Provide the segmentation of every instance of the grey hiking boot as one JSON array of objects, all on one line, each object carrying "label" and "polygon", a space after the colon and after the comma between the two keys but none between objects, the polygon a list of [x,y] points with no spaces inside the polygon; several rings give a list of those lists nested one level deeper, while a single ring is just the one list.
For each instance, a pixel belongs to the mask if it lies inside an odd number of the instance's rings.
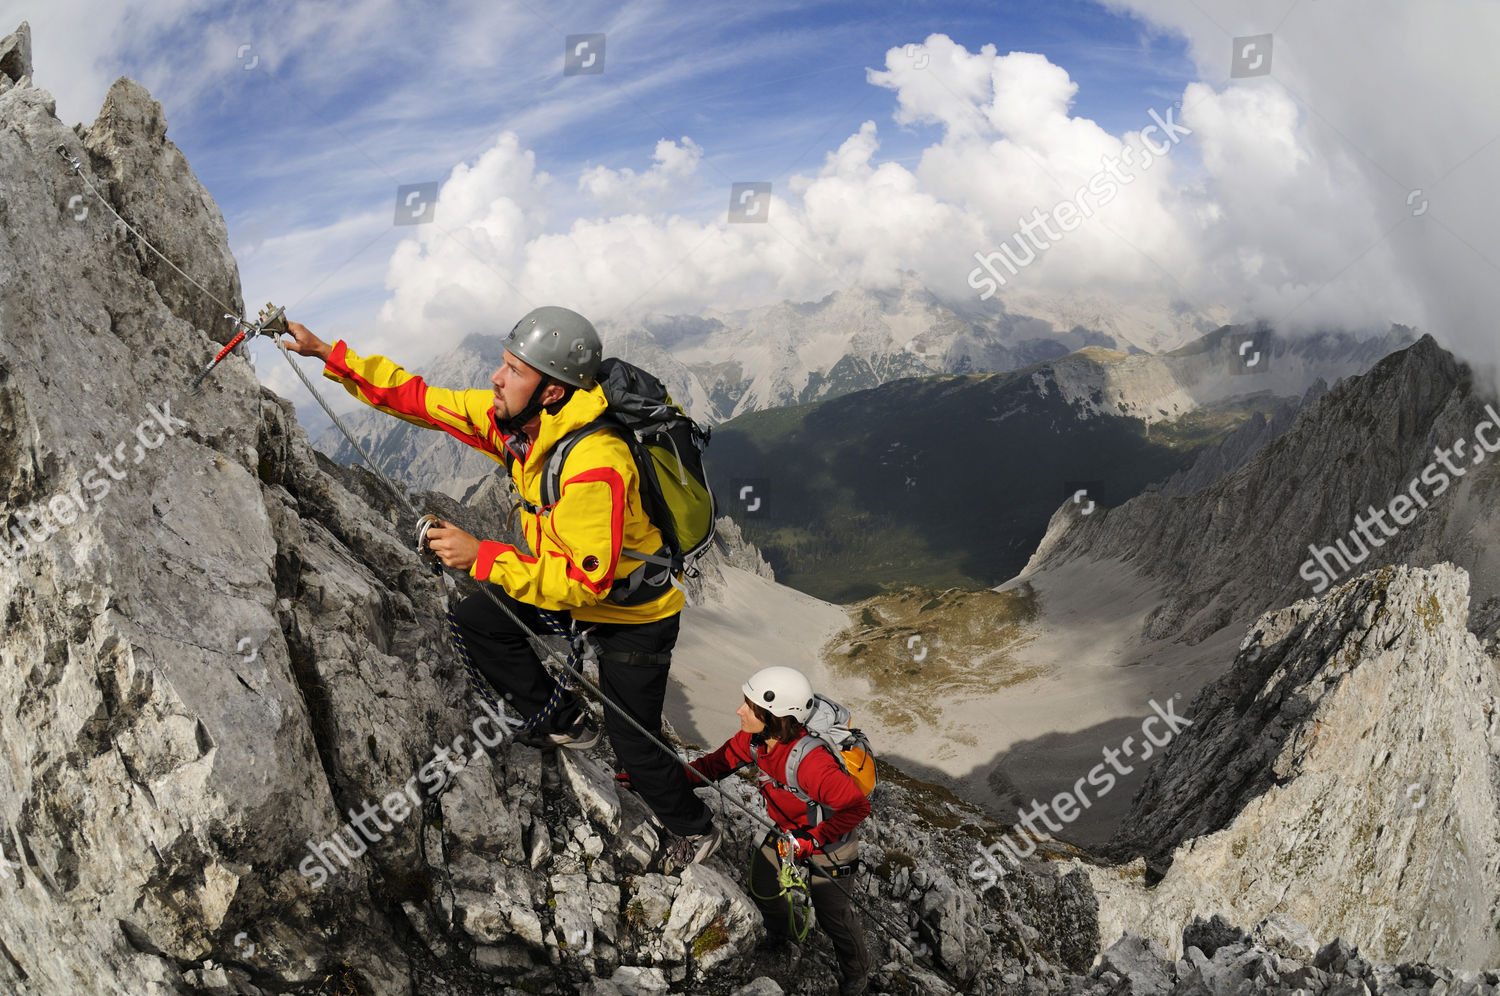
[{"label": "grey hiking boot", "polygon": [[531,746],[542,748],[563,747],[575,750],[586,750],[597,745],[601,736],[601,729],[590,712],[585,708],[571,724],[563,730],[551,733],[532,733],[518,738],[519,742]]},{"label": "grey hiking boot", "polygon": [[716,826],[704,833],[679,837],[671,844],[664,862],[663,873],[670,875],[678,874],[689,865],[702,862],[716,851],[722,840],[722,833]]}]

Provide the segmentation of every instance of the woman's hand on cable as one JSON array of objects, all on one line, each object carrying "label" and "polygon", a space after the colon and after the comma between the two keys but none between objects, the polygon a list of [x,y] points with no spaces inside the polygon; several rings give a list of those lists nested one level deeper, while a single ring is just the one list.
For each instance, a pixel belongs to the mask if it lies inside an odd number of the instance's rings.
[{"label": "woman's hand on cable", "polygon": [[326,362],[332,351],[332,346],[322,340],[300,323],[288,320],[286,324],[288,334],[292,336],[294,341],[290,342],[283,341],[289,350],[303,356],[311,356]]},{"label": "woman's hand on cable", "polygon": [[788,858],[799,861],[810,859],[820,846],[817,840],[806,830],[798,829],[791,832],[790,840],[785,835],[777,841],[778,854],[784,859]]},{"label": "woman's hand on cable", "polygon": [[437,525],[428,530],[427,535],[428,546],[446,567],[470,570],[477,559],[480,545],[478,539],[446,521],[440,520]]}]

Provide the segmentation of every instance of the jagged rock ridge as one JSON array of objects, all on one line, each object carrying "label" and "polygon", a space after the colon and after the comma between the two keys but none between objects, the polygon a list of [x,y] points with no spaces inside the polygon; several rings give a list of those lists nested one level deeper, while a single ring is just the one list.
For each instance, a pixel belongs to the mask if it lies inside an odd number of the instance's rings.
[{"label": "jagged rock ridge", "polygon": [[[1301,410],[1292,429],[1257,451],[1247,464],[1184,498],[1151,490],[1116,508],[1081,518],[1065,506],[1055,514],[1043,539],[1018,581],[1076,560],[1120,558],[1163,587],[1164,601],[1146,622],[1145,634],[1152,638],[1179,637],[1192,643],[1268,609],[1314,593],[1313,580],[1301,571],[1313,545],[1326,546],[1347,535],[1369,506],[1383,507],[1420,477],[1435,448],[1469,436],[1484,416],[1484,400],[1474,392],[1472,372],[1426,335],[1380,362],[1367,374],[1347,379]],[[1500,481],[1494,459],[1469,467],[1448,494],[1434,496],[1430,507],[1376,549],[1351,574],[1385,564],[1451,561],[1467,568],[1476,580],[1475,631],[1486,632],[1500,620],[1500,539],[1495,518],[1484,514]]]},{"label": "jagged rock ridge", "polygon": [[1251,629],[1230,672],[1201,692],[1187,712],[1196,718],[1149,774],[1110,850],[1119,859],[1141,854],[1161,880],[1148,889],[1120,870],[1095,871],[1106,929],[1121,924],[1171,946],[1193,915],[1221,914],[1235,923],[1252,923],[1275,913],[1290,914],[1322,938],[1338,933],[1380,960],[1480,968],[1500,965],[1500,666],[1468,630],[1468,576],[1450,564],[1432,568],[1388,567],[1260,618]]}]

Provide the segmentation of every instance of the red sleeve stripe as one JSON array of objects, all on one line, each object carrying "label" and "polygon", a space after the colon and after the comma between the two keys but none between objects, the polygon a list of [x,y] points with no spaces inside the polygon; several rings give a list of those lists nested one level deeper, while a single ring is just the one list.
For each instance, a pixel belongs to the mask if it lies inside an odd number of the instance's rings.
[{"label": "red sleeve stripe", "polygon": [[464,433],[449,426],[439,422],[434,419],[428,419],[431,423],[467,445],[487,453],[491,451],[486,441],[475,435]]},{"label": "red sleeve stripe", "polygon": [[553,550],[547,550],[548,555],[563,559],[567,566],[566,576],[571,580],[579,582],[590,590],[597,594],[608,589],[612,585],[613,579],[611,575],[605,575],[598,583],[591,580],[586,574],[579,570],[575,564],[561,552]]},{"label": "red sleeve stripe", "polygon": [[610,561],[604,576],[606,583],[612,582],[618,562],[623,535],[624,502],[623,497],[624,486],[620,473],[612,467],[604,466],[586,471],[563,482],[559,495],[559,505],[554,507],[552,527],[555,533],[561,533],[556,518],[556,508],[561,507],[562,497],[569,486],[576,483],[605,482],[610,486],[612,503],[611,520]]},{"label": "red sleeve stripe", "polygon": [[431,418],[425,402],[427,387],[420,376],[411,376],[402,384],[389,387],[377,386],[351,370],[347,376],[358,385],[370,404],[419,418],[441,428],[449,428]]},{"label": "red sleeve stripe", "polygon": [[[446,432],[468,445],[486,452],[494,452],[497,456],[499,451],[494,451],[488,439],[477,434],[466,433],[446,425],[440,425]],[[471,420],[465,415],[453,411],[442,405],[433,405],[436,410],[466,425],[472,425]]]},{"label": "red sleeve stripe", "polygon": [[346,362],[347,344],[344,340],[339,340],[334,346],[328,358],[325,362],[325,375],[331,373],[340,377],[349,377],[351,373]]},{"label": "red sleeve stripe", "polygon": [[488,579],[492,574],[495,561],[501,556],[507,554],[513,555],[522,562],[530,564],[536,562],[535,558],[522,553],[511,545],[492,541],[481,541],[479,551],[475,565],[475,576],[481,579]]}]

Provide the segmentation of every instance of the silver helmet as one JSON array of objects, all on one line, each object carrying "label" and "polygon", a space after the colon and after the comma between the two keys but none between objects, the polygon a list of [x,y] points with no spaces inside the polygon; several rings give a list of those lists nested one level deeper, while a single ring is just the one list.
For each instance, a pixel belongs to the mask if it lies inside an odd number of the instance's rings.
[{"label": "silver helmet", "polygon": [[563,383],[584,389],[593,388],[602,355],[602,343],[594,326],[580,314],[562,307],[544,306],[535,309],[523,316],[503,342],[503,347],[530,366]]}]

